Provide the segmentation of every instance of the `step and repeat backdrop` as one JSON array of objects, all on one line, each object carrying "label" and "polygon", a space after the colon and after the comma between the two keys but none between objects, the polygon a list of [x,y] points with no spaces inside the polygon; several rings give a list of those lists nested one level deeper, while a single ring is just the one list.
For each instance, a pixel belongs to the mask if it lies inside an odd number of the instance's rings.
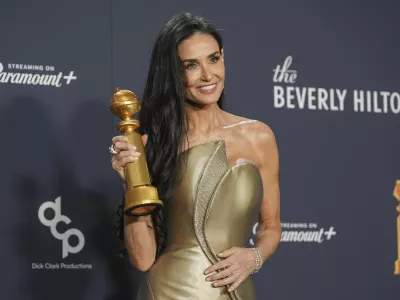
[{"label": "step and repeat backdrop", "polygon": [[[140,95],[143,89],[152,45],[160,28],[177,12],[190,12],[199,14],[215,23],[223,36],[227,77],[225,109],[234,114],[264,122],[275,132],[280,153],[282,236],[279,249],[254,276],[259,299],[337,300],[342,299],[394,300],[400,298],[400,275],[394,274],[398,252],[400,221],[396,208],[400,203],[400,120],[400,30],[399,4],[395,1],[363,1],[362,5],[343,0],[331,1],[210,1],[100,0],[40,1],[17,0],[0,3],[0,129],[1,136],[0,159],[1,238],[0,255],[1,263],[0,298],[21,300],[70,299],[134,300],[142,274],[132,268],[128,260],[115,255],[121,249],[113,234],[114,212],[122,197],[122,183],[111,167],[108,149],[118,121],[108,109],[114,87],[129,89]],[[254,242],[252,231],[249,235],[249,246]]]}]

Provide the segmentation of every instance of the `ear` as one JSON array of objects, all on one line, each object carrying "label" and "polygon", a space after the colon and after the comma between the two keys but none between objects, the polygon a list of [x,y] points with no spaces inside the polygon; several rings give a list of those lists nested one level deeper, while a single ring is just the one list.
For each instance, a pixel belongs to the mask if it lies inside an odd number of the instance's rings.
[{"label": "ear", "polygon": [[221,55],[224,59],[224,49],[221,49]]}]

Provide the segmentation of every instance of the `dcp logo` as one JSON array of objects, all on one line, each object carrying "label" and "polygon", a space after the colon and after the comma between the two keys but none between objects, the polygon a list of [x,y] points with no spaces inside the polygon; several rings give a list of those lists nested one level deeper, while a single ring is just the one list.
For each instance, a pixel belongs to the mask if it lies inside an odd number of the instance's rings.
[{"label": "dcp logo", "polygon": [[[57,239],[62,240],[62,256],[63,258],[67,257],[69,253],[76,253],[80,252],[83,248],[85,243],[85,238],[81,231],[75,228],[69,229],[62,234],[57,231],[56,227],[59,222],[63,222],[68,225],[71,221],[67,216],[61,214],[61,197],[57,197],[54,202],[49,201],[42,204],[39,208],[38,213],[38,217],[41,223],[46,226],[50,228],[52,235]],[[77,245],[73,248],[69,243],[69,237],[73,235],[77,236],[79,241]],[[54,218],[50,220],[45,217],[44,213],[46,209],[52,209],[54,212]]]}]

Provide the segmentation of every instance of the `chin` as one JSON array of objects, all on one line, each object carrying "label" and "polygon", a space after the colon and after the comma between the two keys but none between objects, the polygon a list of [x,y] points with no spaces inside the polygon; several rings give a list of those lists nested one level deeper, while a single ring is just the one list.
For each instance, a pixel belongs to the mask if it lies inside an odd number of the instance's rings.
[{"label": "chin", "polygon": [[199,99],[200,98],[194,99],[188,99],[193,103],[194,103],[198,105],[208,105],[213,104],[218,102],[219,98],[220,97],[216,98],[215,97],[206,99],[205,98]]}]

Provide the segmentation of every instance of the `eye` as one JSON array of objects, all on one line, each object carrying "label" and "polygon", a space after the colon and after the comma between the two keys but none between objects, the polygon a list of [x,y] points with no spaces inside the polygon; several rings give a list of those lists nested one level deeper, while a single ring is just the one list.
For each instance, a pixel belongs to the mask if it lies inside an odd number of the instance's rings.
[{"label": "eye", "polygon": [[210,58],[210,62],[213,63],[217,63],[220,58],[219,56],[214,56]]},{"label": "eye", "polygon": [[196,67],[196,64],[194,63],[188,63],[185,67],[185,69],[192,69]]}]

